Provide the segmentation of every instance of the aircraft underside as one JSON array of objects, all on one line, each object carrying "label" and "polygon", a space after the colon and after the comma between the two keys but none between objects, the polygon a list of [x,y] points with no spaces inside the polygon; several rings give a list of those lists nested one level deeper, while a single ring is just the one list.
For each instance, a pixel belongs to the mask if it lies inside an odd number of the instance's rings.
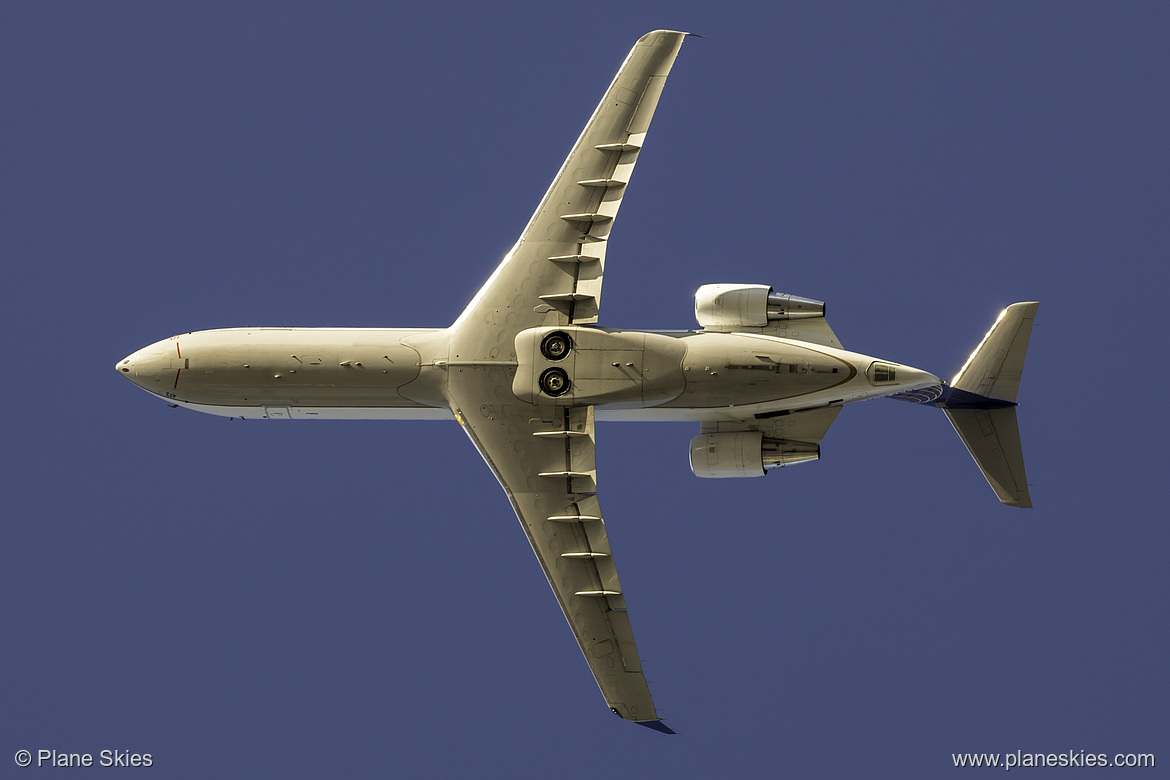
[{"label": "aircraft underside", "polygon": [[[502,360],[450,360],[447,330],[248,328],[202,331],[175,336],[142,349],[119,362],[118,370],[137,385],[178,405],[216,415],[248,419],[442,419],[452,417],[446,388],[451,376],[467,371],[507,371],[515,402],[531,406],[593,406],[605,419],[715,421],[845,404],[938,385],[942,380],[922,370],[831,347],[763,334],[692,331],[655,332],[572,326],[523,330],[516,338],[516,348]],[[565,346],[551,358],[542,346],[553,339]],[[553,389],[542,385],[555,376],[562,383]]]},{"label": "aircraft underside", "polygon": [[238,328],[185,333],[149,345],[115,364],[119,374],[174,406],[241,419],[455,419],[502,485],[609,708],[622,717],[664,732],[646,682],[597,493],[596,420],[692,420],[700,424],[689,450],[692,472],[708,478],[760,477],[772,469],[818,459],[822,438],[846,404],[883,396],[943,407],[1002,503],[1030,507],[1014,407],[1036,303],[1009,305],[949,386],[927,371],[845,350],[824,318],[825,304],[758,284],[704,284],[694,295],[698,329],[681,331],[623,330],[598,326],[608,241],[665,83],[686,33],[658,29],[638,39],[513,248],[451,326],[439,329]]}]

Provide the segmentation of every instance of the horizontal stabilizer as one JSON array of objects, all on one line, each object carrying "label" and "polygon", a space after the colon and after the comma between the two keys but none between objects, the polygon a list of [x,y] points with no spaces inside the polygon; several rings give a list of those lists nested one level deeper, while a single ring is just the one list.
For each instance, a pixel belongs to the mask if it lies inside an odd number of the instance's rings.
[{"label": "horizontal stabilizer", "polygon": [[954,388],[988,398],[1014,402],[1016,398],[1033,323],[1039,302],[1025,302],[1012,304],[1002,311],[994,324],[950,384]]},{"label": "horizontal stabilizer", "polygon": [[999,314],[994,324],[948,386],[944,387],[935,405],[942,407],[1000,501],[1007,505],[1026,508],[1031,507],[1015,407],[1024,362],[1034,319],[1039,305],[1036,301],[1011,304]]},{"label": "horizontal stabilizer", "polygon": [[1032,506],[1027,486],[1024,463],[1015,406],[997,408],[975,409],[943,409],[1000,501],[1007,505],[1025,508]]},{"label": "horizontal stabilizer", "polygon": [[646,727],[661,733],[670,734],[676,734],[676,732],[667,726],[660,720],[652,720],[648,721],[635,721],[638,725]]}]

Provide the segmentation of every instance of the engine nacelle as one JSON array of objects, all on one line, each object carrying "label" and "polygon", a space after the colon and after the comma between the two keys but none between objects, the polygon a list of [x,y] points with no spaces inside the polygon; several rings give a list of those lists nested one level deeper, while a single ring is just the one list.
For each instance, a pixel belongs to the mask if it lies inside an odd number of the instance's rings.
[{"label": "engine nacelle", "polygon": [[702,434],[692,439],[690,450],[690,462],[694,476],[706,478],[763,477],[770,469],[819,459],[819,445],[812,443],[767,438],[759,431]]},{"label": "engine nacelle", "polygon": [[695,306],[696,318],[700,326],[707,330],[725,331],[741,328],[762,328],[768,326],[769,321],[823,317],[825,313],[825,303],[795,295],[773,293],[773,287],[765,285],[739,284],[708,284],[700,287],[695,293]]}]

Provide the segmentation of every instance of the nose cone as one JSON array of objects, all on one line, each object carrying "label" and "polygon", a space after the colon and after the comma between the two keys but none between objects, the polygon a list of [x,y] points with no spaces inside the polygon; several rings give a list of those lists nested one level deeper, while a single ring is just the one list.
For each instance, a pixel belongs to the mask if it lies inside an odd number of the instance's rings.
[{"label": "nose cone", "polygon": [[114,365],[117,372],[138,386],[153,393],[162,395],[175,384],[177,368],[173,364],[166,349],[168,342],[158,342],[135,352]]}]

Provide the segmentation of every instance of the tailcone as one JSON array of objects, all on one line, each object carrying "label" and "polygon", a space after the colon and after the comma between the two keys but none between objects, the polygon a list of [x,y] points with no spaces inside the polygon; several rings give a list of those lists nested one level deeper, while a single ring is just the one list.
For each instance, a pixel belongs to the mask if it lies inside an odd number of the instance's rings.
[{"label": "tailcone", "polygon": [[934,405],[944,409],[993,409],[1014,407],[1018,405],[1015,401],[989,397],[955,387],[944,386],[939,398],[934,401]]}]

